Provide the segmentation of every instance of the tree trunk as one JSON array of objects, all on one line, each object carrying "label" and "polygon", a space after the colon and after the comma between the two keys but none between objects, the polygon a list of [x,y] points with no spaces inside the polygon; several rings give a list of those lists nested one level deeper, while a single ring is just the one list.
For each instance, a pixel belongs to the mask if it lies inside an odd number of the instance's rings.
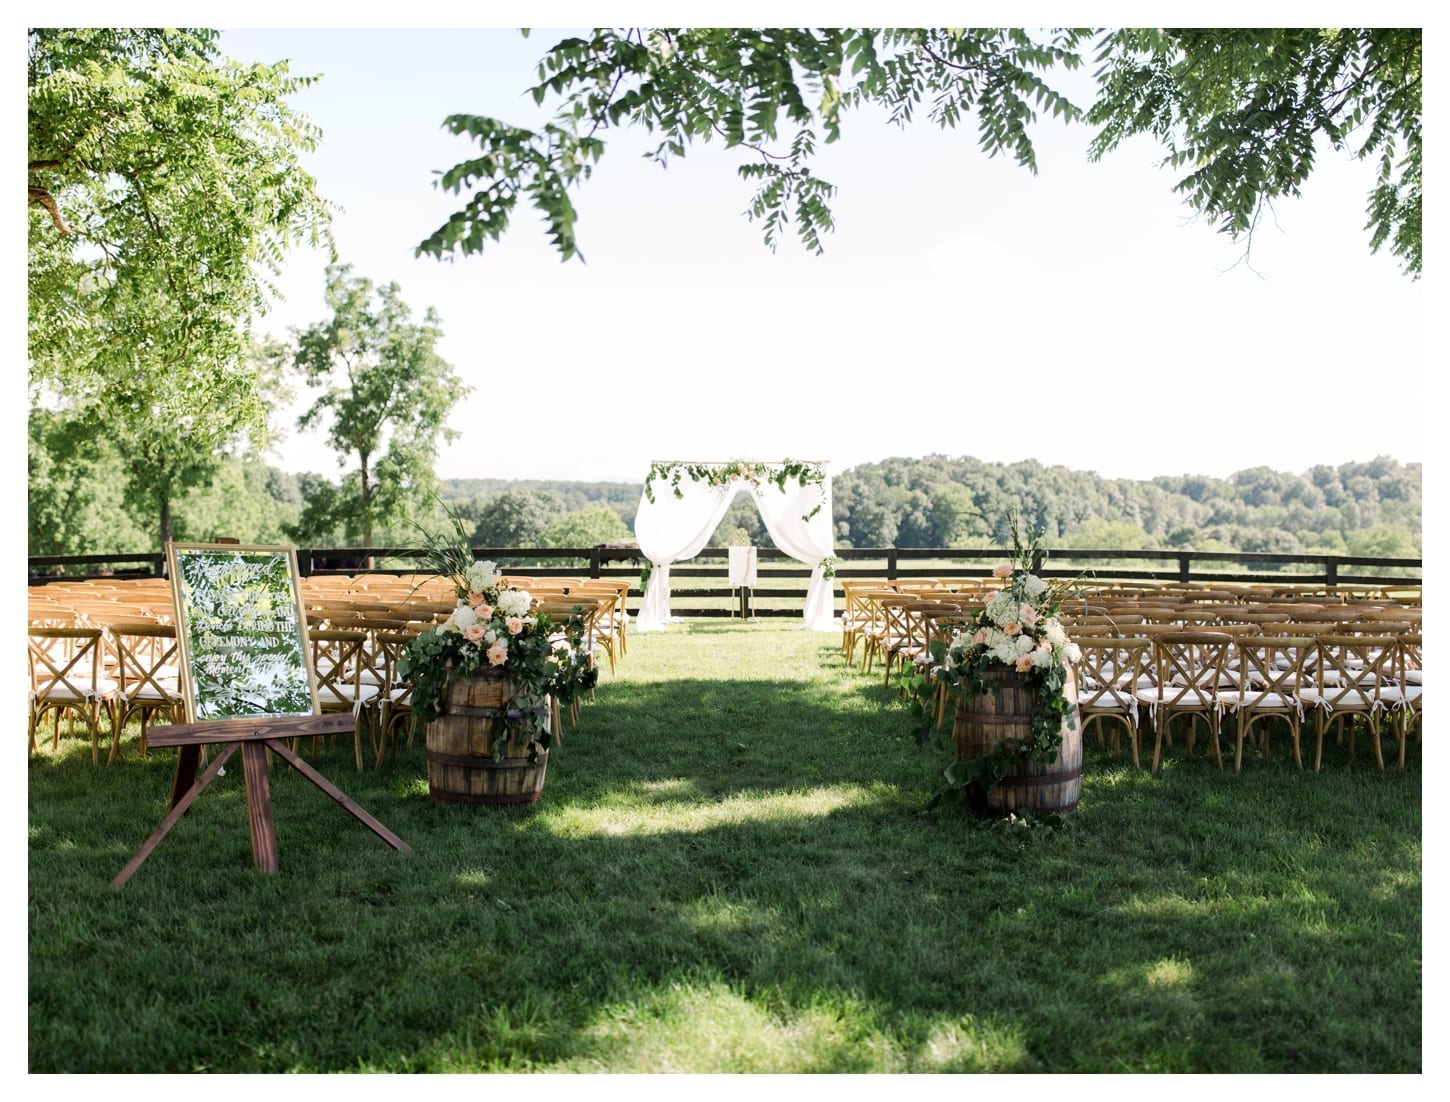
[{"label": "tree trunk", "polygon": [[173,539],[173,521],[170,495],[169,491],[163,489],[159,494],[160,502],[159,529],[160,545],[163,550],[168,542]]},{"label": "tree trunk", "polygon": [[[371,506],[372,488],[369,476],[368,454],[360,451],[360,474],[363,544],[365,548],[371,548],[373,539],[372,510]],[[372,569],[374,565],[373,557],[370,553],[363,558],[363,569]]]}]

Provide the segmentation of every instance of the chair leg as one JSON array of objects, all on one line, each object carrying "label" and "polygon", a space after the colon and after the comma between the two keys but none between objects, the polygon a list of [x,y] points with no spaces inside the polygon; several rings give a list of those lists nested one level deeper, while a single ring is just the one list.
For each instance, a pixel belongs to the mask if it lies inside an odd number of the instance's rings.
[{"label": "chair leg", "polygon": [[1223,764],[1220,742],[1220,731],[1221,723],[1219,715],[1215,712],[1206,719],[1212,738],[1213,756],[1218,767],[1222,770]]},{"label": "chair leg", "polygon": [[109,765],[115,762],[119,755],[120,737],[122,732],[123,718],[123,711],[119,705],[113,704],[111,709],[112,729],[111,747],[107,763]]}]

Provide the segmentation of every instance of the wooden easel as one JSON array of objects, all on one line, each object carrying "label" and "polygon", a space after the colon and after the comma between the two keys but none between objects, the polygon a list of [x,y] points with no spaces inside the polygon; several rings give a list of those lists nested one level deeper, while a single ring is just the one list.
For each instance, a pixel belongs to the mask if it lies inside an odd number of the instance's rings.
[{"label": "wooden easel", "polygon": [[[236,751],[241,748],[248,819],[254,862],[259,872],[272,873],[279,869],[277,843],[267,776],[266,750],[270,750],[309,780],[395,850],[412,853],[411,848],[287,747],[282,740],[351,730],[355,719],[348,713],[313,716],[232,720],[153,727],[148,739],[151,748],[175,746],[180,748],[169,813],[112,882],[118,888],[126,883]],[[225,747],[198,777],[201,746],[220,743]]]},{"label": "wooden easel", "polygon": [[[151,747],[179,747],[170,812],[113,881],[114,887],[125,884],[240,746],[254,864],[260,872],[278,871],[277,843],[266,770],[269,750],[305,777],[395,850],[412,852],[407,845],[289,749],[282,740],[347,731],[358,721],[351,712],[321,714],[294,548],[244,546],[228,540],[222,544],[186,545],[167,542],[166,553],[176,615],[181,684],[187,712],[195,721],[152,729],[147,740]],[[221,743],[225,748],[200,776],[196,775],[202,746]],[[198,669],[194,649],[212,657]],[[209,707],[197,707],[201,697]]]}]

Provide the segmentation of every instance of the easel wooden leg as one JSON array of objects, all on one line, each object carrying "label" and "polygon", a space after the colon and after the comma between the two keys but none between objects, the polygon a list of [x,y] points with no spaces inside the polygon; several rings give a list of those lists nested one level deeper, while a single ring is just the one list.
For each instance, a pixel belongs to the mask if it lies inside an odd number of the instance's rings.
[{"label": "easel wooden leg", "polygon": [[190,744],[179,748],[170,807],[176,807],[194,783],[200,758],[200,745]]},{"label": "easel wooden leg", "polygon": [[236,743],[226,747],[181,797],[175,801],[171,810],[158,827],[117,876],[113,880],[113,886],[120,887],[132,876],[198,796],[214,778],[235,750]]},{"label": "easel wooden leg", "polygon": [[270,795],[266,767],[266,746],[259,742],[244,742],[241,747],[249,826],[255,865],[260,872],[273,873],[279,870],[277,842],[270,801]]},{"label": "easel wooden leg", "polygon": [[411,848],[396,835],[366,812],[349,797],[299,757],[286,748],[280,741],[268,739],[266,743],[275,753],[341,806],[350,814],[395,850],[411,853]]}]

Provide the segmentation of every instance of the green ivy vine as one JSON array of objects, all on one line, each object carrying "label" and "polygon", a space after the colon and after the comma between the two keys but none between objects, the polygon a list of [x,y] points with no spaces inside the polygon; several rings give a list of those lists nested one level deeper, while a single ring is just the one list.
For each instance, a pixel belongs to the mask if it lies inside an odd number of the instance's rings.
[{"label": "green ivy vine", "polygon": [[771,484],[784,491],[788,482],[795,481],[803,488],[815,485],[822,487],[820,498],[816,506],[802,517],[803,522],[811,519],[824,507],[826,475],[824,463],[788,460],[772,463],[736,459],[717,464],[674,461],[653,461],[645,481],[643,494],[650,503],[655,503],[653,485],[657,480],[667,482],[677,498],[683,497],[682,481],[686,479],[711,486],[723,486],[733,482],[746,481],[757,487],[764,484]]}]

